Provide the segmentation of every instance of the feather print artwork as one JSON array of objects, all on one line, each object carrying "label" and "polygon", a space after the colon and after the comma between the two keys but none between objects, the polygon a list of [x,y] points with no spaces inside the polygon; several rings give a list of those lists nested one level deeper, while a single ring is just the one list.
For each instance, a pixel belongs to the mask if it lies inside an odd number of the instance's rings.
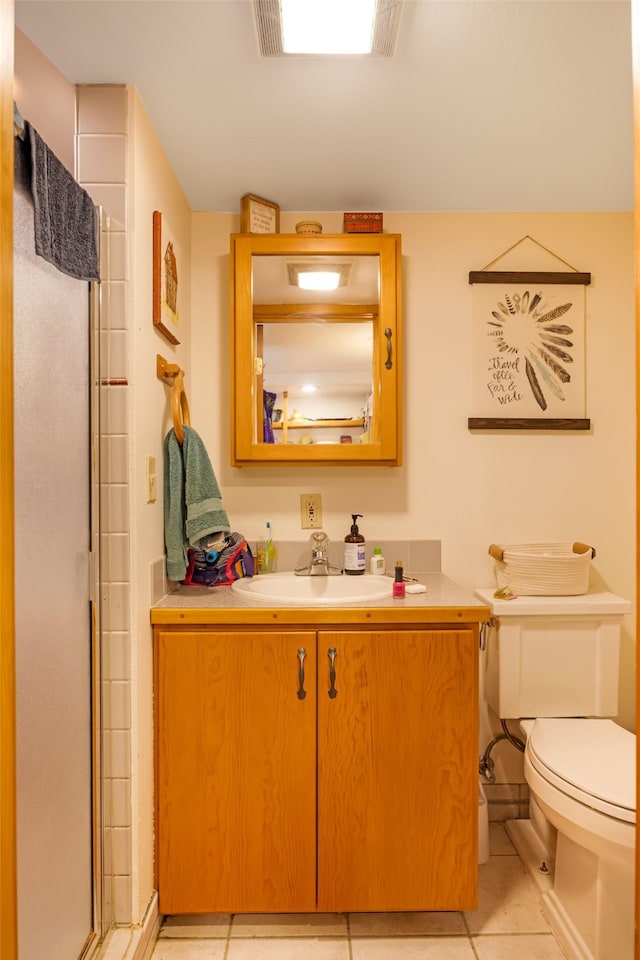
[{"label": "feather print artwork", "polygon": [[[565,401],[563,385],[571,383],[571,374],[567,368],[573,363],[574,340],[568,338],[574,335],[574,328],[567,323],[565,316],[574,305],[571,301],[554,306],[544,303],[542,292],[531,292],[527,290],[522,293],[505,293],[490,312],[491,318],[486,321],[491,330],[488,334],[494,346],[506,358],[495,365],[519,375],[524,372],[519,389],[521,398],[528,390],[541,411],[547,410],[549,398]],[[556,322],[564,317],[563,323]]]}]

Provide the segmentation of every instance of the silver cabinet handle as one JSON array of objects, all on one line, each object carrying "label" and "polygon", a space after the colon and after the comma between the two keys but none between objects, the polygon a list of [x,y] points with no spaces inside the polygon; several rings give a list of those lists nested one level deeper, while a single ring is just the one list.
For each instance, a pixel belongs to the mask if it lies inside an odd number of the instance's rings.
[{"label": "silver cabinet handle", "polygon": [[337,655],[337,651],[335,647],[330,647],[328,650],[328,655],[330,663],[330,669],[329,673],[330,683],[330,688],[328,692],[329,698],[334,699],[337,697],[337,691],[335,687],[336,674],[335,665],[335,659]]},{"label": "silver cabinet handle", "polygon": [[299,687],[297,693],[297,697],[301,700],[305,699],[306,693],[304,686],[305,677],[304,674],[304,661],[307,655],[305,648],[299,648],[297,654],[299,665],[298,675],[299,681]]},{"label": "silver cabinet handle", "polygon": [[391,345],[392,332],[391,328],[388,327],[384,329],[384,334],[387,340],[387,359],[385,363],[385,368],[388,370],[392,369],[392,343]]}]

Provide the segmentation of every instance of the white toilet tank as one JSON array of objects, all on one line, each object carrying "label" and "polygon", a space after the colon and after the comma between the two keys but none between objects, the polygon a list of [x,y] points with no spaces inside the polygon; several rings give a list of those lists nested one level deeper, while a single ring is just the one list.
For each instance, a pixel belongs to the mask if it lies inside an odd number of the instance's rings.
[{"label": "white toilet tank", "polygon": [[617,714],[618,705],[620,639],[623,616],[631,611],[631,602],[608,592],[566,597],[523,597],[510,600],[494,599],[494,589],[480,589],[474,594],[492,611],[492,621],[486,630],[484,664],[485,675],[484,686],[485,698],[498,717],[505,719],[548,717],[611,717]]}]

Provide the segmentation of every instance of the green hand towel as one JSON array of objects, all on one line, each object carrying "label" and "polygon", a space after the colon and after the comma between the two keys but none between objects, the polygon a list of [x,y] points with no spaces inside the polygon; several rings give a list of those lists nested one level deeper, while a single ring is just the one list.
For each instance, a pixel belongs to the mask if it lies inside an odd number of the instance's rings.
[{"label": "green hand towel", "polygon": [[230,532],[230,524],[222,503],[220,490],[204,444],[195,430],[188,426],[184,426],[183,455],[185,474],[186,532],[188,543],[193,547],[202,538],[217,532]]},{"label": "green hand towel", "polygon": [[164,513],[165,541],[167,552],[167,575],[169,579],[181,581],[187,575],[187,546],[194,546],[202,538],[218,532],[230,533],[229,521],[223,506],[217,481],[202,440],[192,427],[183,426],[184,437],[183,446],[179,444],[173,429],[166,435],[164,443]]},{"label": "green hand towel", "polygon": [[167,557],[166,565],[168,578],[177,581],[183,580],[187,570],[187,558],[185,538],[186,507],[184,499],[184,468],[181,447],[172,428],[166,436],[164,442],[164,533]]}]

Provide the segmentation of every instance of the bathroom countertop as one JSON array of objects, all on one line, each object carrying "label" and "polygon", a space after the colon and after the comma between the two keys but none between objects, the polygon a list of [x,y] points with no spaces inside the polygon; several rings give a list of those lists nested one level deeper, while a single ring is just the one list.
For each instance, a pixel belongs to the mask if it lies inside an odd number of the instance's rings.
[{"label": "bathroom countertop", "polygon": [[151,608],[151,623],[155,625],[259,625],[276,624],[323,625],[334,624],[347,625],[476,624],[489,619],[490,612],[487,606],[441,573],[427,573],[411,572],[411,576],[427,586],[426,593],[408,594],[404,600],[386,599],[330,606],[309,603],[302,606],[246,599],[232,592],[230,585],[211,588],[180,585]]}]

